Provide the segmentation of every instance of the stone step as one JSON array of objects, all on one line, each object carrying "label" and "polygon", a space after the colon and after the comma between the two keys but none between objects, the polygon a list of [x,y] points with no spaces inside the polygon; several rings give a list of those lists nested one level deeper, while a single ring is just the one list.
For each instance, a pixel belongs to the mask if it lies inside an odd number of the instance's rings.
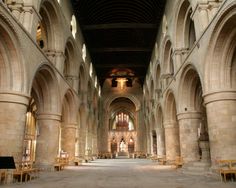
[{"label": "stone step", "polygon": [[117,156],[116,159],[129,159],[129,156]]},{"label": "stone step", "polygon": [[182,171],[184,174],[195,175],[205,175],[209,173],[210,164],[205,162],[194,162],[186,164],[185,164],[182,169]]}]

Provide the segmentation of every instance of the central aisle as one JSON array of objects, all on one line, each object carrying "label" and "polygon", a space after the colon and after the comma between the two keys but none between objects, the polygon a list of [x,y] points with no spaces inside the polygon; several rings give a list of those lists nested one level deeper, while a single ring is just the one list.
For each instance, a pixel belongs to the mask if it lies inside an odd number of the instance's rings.
[{"label": "central aisle", "polygon": [[145,159],[105,159],[103,160],[97,160],[90,163],[85,163],[81,166],[74,166],[68,167],[64,170],[59,172],[44,172],[40,174],[40,178],[27,183],[4,186],[10,188],[16,187],[21,188],[158,188],[197,188],[203,187],[206,188],[235,188],[236,182],[232,182],[222,183],[218,177],[217,178],[202,176],[198,176],[184,175],[178,170],[173,169],[169,166],[162,166]]}]

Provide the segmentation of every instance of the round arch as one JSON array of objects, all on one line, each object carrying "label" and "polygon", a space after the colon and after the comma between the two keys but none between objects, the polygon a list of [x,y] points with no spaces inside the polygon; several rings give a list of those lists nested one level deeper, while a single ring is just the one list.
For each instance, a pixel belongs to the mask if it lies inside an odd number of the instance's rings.
[{"label": "round arch", "polygon": [[77,58],[76,52],[75,45],[72,38],[70,36],[67,40],[65,47],[64,53],[65,55],[65,60],[63,73],[67,80],[72,76],[76,75],[78,72],[79,68],[77,63],[76,63],[78,56]]},{"label": "round arch", "polygon": [[178,156],[180,156],[180,149],[179,132],[179,128],[177,118],[177,113],[176,106],[175,97],[172,91],[170,90],[168,90],[166,94],[164,102],[165,106],[164,113],[164,118],[165,136],[166,152],[166,156],[167,160],[176,160],[174,159]]},{"label": "round arch", "polygon": [[47,113],[52,113],[52,112],[60,114],[61,110],[60,109],[60,95],[58,83],[53,67],[52,69],[49,64],[41,64],[34,74],[34,78],[32,81],[32,87],[31,92],[33,96],[38,107],[39,114],[40,113],[44,113],[49,112]]},{"label": "round arch", "polygon": [[169,36],[166,36],[163,41],[162,44],[163,48],[164,46],[162,53],[162,62],[161,67],[162,71],[162,75],[170,75],[174,74],[174,68],[172,55],[173,53],[172,47],[172,43]]},{"label": "round arch", "polygon": [[[178,88],[179,93],[178,96],[179,96],[178,100],[182,102],[179,102],[178,110],[179,112],[192,111],[200,111],[201,107],[202,103],[203,105],[203,101],[202,94],[203,96],[201,77],[200,79],[200,75],[197,70],[193,65],[189,64],[188,65],[184,67],[180,78],[179,90]],[[200,101],[198,100],[199,98],[200,100]]]},{"label": "round arch", "polygon": [[63,51],[63,35],[61,32],[61,25],[60,21],[61,13],[58,3],[54,0],[42,0],[40,5],[40,9],[39,12],[43,20],[39,23],[37,31],[42,34],[40,35],[42,36],[38,37],[37,38],[37,43],[38,41],[40,47],[47,50],[59,50]]},{"label": "round arch", "polygon": [[2,16],[0,12],[0,63],[1,67],[0,72],[0,89],[6,91],[12,90],[15,91],[22,92],[26,92],[27,87],[26,82],[26,77],[24,61],[23,57],[20,50],[20,43],[18,39],[18,36],[14,28],[3,15]]},{"label": "round arch", "polygon": [[175,24],[176,22],[175,29],[176,33],[175,38],[175,44],[176,48],[181,49],[190,49],[196,39],[195,32],[194,23],[191,18],[192,8],[190,3],[189,0],[181,0],[179,3],[175,17],[176,19]]},{"label": "round arch", "polygon": [[229,4],[225,9],[220,15],[216,23],[212,33],[213,33],[209,43],[208,49],[210,49],[206,57],[205,66],[205,78],[204,83],[206,92],[215,91],[236,89],[236,77],[234,73],[236,69],[236,28],[236,2]]}]

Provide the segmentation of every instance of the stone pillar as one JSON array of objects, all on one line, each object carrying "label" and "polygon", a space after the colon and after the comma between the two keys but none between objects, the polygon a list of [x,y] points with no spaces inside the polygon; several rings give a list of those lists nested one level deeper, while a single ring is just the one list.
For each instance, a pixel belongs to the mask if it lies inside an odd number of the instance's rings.
[{"label": "stone pillar", "polygon": [[57,157],[59,153],[59,130],[61,122],[61,115],[58,114],[42,113],[37,116],[37,120],[39,129],[39,136],[37,137],[36,156],[36,164],[41,167],[47,170],[52,170],[55,161],[55,157]]},{"label": "stone pillar", "polygon": [[79,157],[83,158],[85,157],[86,145],[86,128],[85,130],[80,128],[79,135],[80,135],[79,138]]},{"label": "stone pillar", "polygon": [[175,57],[174,70],[177,72],[180,67],[181,67],[182,61],[182,53],[181,49],[177,49],[174,51]]},{"label": "stone pillar", "polygon": [[210,161],[210,148],[209,141],[199,141],[199,147],[201,148],[202,154],[201,158],[201,162],[209,163]]},{"label": "stone pillar", "polygon": [[[209,23],[208,9],[208,5],[206,4],[199,4],[198,7],[199,21],[200,19],[199,25],[200,23],[201,32],[203,32],[205,30]],[[196,27],[195,28],[196,30]]]},{"label": "stone pillar", "polygon": [[26,116],[27,108],[29,100],[29,97],[23,94],[12,93],[0,93],[0,107],[1,105],[0,112],[0,146],[0,155],[3,156],[13,156],[15,161],[15,162],[20,161],[22,160],[23,148],[24,133],[26,120]]},{"label": "stone pillar", "polygon": [[31,35],[34,39],[36,42],[36,36],[38,23],[40,22],[41,18],[40,14],[38,13],[33,5],[30,5],[24,4],[23,8],[22,19],[22,24],[25,28]]},{"label": "stone pillar", "polygon": [[165,131],[165,135],[166,153],[166,159],[169,160],[175,160],[176,156],[180,156],[179,136],[179,129],[177,123],[178,122],[166,122],[164,123]]},{"label": "stone pillar", "polygon": [[154,141],[152,132],[149,133],[150,137],[150,154],[153,155],[154,154],[154,150],[153,145],[154,147]]},{"label": "stone pillar", "polygon": [[65,56],[63,52],[62,51],[59,51],[55,52],[55,60],[53,62],[55,66],[63,76],[64,72],[65,60]]},{"label": "stone pillar", "polygon": [[62,126],[62,150],[67,152],[69,155],[70,162],[71,160],[72,162],[75,156],[75,146],[76,134],[77,128],[76,124],[65,124],[63,128]]},{"label": "stone pillar", "polygon": [[201,122],[201,115],[203,115],[199,112],[186,112],[178,114],[179,125],[180,145],[181,155],[183,158],[184,162],[189,162],[198,161],[200,156],[199,155],[198,135],[198,128]]},{"label": "stone pillar", "polygon": [[150,154],[151,152],[151,145],[152,141],[151,143],[150,133],[148,133],[146,134],[147,140],[147,147],[146,145],[147,149],[147,154]]},{"label": "stone pillar", "polygon": [[206,106],[207,113],[208,129],[210,144],[210,149],[212,165],[215,165],[215,160],[220,159],[232,159],[236,158],[236,91],[218,91],[220,92],[215,92],[204,95],[204,99]]},{"label": "stone pillar", "polygon": [[165,155],[165,140],[164,140],[165,138],[164,133],[164,129],[162,128],[158,128],[156,129],[157,135],[157,156],[161,157]]},{"label": "stone pillar", "polygon": [[95,134],[93,134],[93,139],[92,152],[93,155],[97,155],[98,154],[97,141],[97,135]]}]

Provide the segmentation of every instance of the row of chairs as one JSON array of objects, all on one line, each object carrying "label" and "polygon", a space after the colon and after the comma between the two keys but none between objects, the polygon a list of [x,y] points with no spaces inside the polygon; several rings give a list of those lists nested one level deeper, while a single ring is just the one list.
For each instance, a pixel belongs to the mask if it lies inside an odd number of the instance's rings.
[{"label": "row of chairs", "polygon": [[10,170],[1,170],[0,173],[0,179],[1,183],[6,184],[8,180],[8,179],[10,175],[10,179],[14,182],[16,182],[16,181],[21,183],[25,181],[29,181],[38,177],[39,175],[39,169],[33,166],[33,161],[22,161],[20,162],[15,162],[15,165],[16,169]]},{"label": "row of chairs", "polygon": [[182,167],[184,163],[183,160],[184,159],[180,156],[176,156],[175,160],[168,160],[167,161],[166,156],[162,156],[162,157],[155,155],[151,156],[150,159],[154,162],[158,162],[158,164],[162,165],[166,165],[166,164],[174,166],[176,168]]}]

